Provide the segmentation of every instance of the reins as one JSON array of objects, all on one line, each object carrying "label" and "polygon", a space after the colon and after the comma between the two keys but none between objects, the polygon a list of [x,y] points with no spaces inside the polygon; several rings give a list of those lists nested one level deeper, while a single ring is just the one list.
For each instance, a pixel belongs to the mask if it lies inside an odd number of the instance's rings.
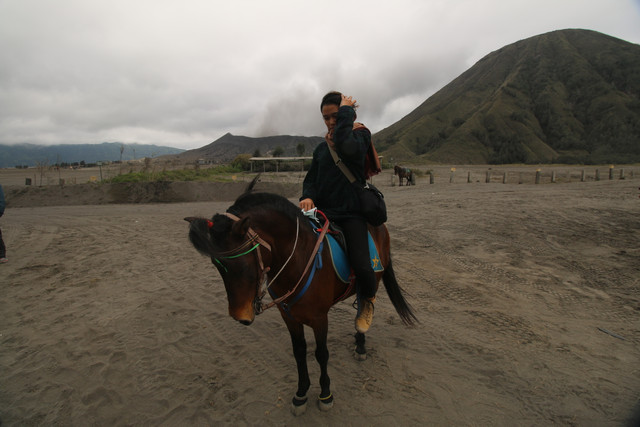
[{"label": "reins", "polygon": [[314,261],[321,245],[325,235],[329,227],[329,221],[326,221],[316,241],[316,243],[312,251],[304,270],[295,286],[284,295],[275,299],[271,302],[265,305],[262,305],[262,311],[263,311],[273,306],[282,302],[293,294],[294,294],[308,272]]},{"label": "reins", "polygon": [[[258,284],[258,295],[254,304],[254,309],[258,315],[265,310],[281,303],[295,293],[311,267],[329,227],[329,221],[327,220],[319,234],[315,245],[307,263],[297,283],[288,292],[266,304],[262,303],[262,300],[269,289],[274,282],[286,267],[292,258],[296,250],[299,238],[299,234],[300,226],[298,217],[296,217],[296,235],[293,248],[288,258],[279,270],[271,280],[267,286],[265,284],[268,278],[266,276],[270,270],[269,266],[264,266],[259,246],[263,246],[271,252],[271,246],[263,239],[250,227],[246,230],[249,239],[237,248],[219,254],[221,259],[228,259],[237,258],[248,254],[255,250],[260,270]],[[234,221],[239,222],[240,218],[230,213],[224,214]],[[249,246],[252,247],[243,252],[238,252]],[[250,245],[257,240],[257,243],[252,246]]]}]

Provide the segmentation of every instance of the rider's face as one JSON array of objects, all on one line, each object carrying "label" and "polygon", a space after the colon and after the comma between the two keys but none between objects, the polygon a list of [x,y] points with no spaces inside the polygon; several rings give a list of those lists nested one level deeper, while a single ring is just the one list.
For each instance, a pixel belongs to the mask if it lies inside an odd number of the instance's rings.
[{"label": "rider's face", "polygon": [[327,127],[329,133],[332,134],[336,123],[339,106],[334,104],[327,104],[322,107],[322,115],[324,122]]}]

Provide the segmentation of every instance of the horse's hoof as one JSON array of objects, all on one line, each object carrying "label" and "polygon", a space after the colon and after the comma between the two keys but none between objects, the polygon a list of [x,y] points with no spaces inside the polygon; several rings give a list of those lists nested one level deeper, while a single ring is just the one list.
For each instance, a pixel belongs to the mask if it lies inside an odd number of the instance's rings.
[{"label": "horse's hoof", "polygon": [[367,359],[367,355],[366,352],[362,353],[360,353],[356,351],[354,351],[354,358],[358,361],[364,361]]},{"label": "horse's hoof", "polygon": [[323,398],[319,397],[318,402],[318,406],[321,411],[325,412],[330,410],[333,406],[334,400],[332,395],[327,396],[329,397]]},{"label": "horse's hoof", "polygon": [[306,402],[300,406],[292,405],[291,410],[292,414],[297,417],[298,416],[302,415],[306,412],[307,406]]},{"label": "horse's hoof", "polygon": [[300,398],[296,395],[292,400],[292,404],[291,411],[294,416],[299,416],[305,413],[306,412],[307,404],[307,397]]}]

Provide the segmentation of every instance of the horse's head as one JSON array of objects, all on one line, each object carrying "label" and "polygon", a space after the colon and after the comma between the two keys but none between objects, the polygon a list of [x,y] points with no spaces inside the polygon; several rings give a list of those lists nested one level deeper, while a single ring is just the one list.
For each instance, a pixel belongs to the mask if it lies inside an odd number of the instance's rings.
[{"label": "horse's head", "polygon": [[394,175],[398,175],[399,171],[400,171],[400,167],[397,165],[395,165],[394,168]]},{"label": "horse's head", "polygon": [[199,252],[210,257],[212,262],[222,277],[227,294],[229,314],[236,320],[246,325],[250,325],[255,318],[257,308],[256,304],[263,275],[266,271],[262,265],[260,237],[250,232],[250,217],[238,218],[217,214],[210,220],[202,218],[184,218],[191,223],[189,234],[190,241]]}]

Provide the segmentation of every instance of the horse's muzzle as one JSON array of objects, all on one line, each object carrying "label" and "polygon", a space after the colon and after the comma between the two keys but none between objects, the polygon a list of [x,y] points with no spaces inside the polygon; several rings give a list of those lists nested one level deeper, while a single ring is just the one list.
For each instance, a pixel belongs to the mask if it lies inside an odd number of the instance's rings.
[{"label": "horse's muzzle", "polygon": [[240,323],[246,326],[248,326],[252,324],[253,322],[253,320],[246,320],[242,319],[244,320],[239,320]]}]

